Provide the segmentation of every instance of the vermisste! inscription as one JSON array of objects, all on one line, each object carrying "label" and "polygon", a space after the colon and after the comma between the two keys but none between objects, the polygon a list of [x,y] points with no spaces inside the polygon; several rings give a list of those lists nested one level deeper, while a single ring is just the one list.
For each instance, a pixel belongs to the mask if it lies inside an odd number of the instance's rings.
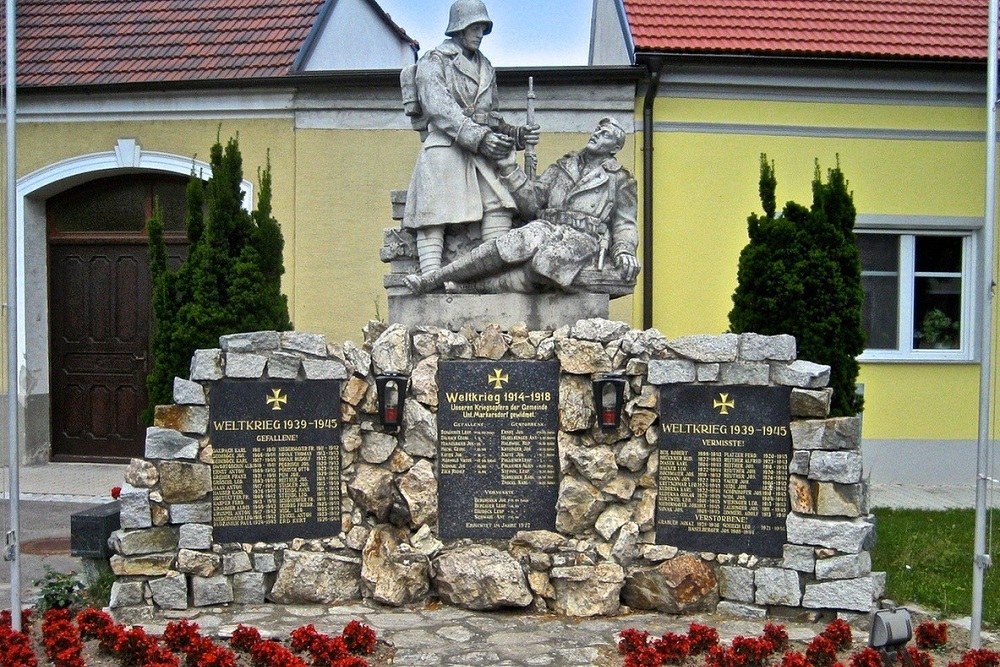
[{"label": "vermisste! inscription", "polygon": [[509,538],[519,530],[554,529],[558,482],[557,420],[558,416],[558,362],[504,362],[454,361],[439,364],[438,458],[439,462],[439,533],[442,538]]},{"label": "vermisste! inscription", "polygon": [[780,556],[785,539],[785,525],[788,509],[787,486],[789,457],[791,452],[789,396],[790,390],[784,387],[761,387],[698,385],[669,386],[661,387],[660,406],[661,431],[658,456],[657,542],[692,550],[755,554],[762,556]]},{"label": "vermisste! inscription", "polygon": [[283,541],[297,537],[310,538],[336,535],[341,531],[340,474],[340,382],[335,380],[290,381],[227,380],[216,381],[211,390],[210,422],[213,451],[213,526],[215,542]]}]

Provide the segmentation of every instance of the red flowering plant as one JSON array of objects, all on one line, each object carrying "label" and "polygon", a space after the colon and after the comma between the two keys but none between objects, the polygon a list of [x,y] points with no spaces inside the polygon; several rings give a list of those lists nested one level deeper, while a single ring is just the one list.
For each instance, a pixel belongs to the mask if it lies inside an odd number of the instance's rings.
[{"label": "red flowering plant", "polygon": [[1000,667],[1000,652],[994,651],[990,649],[971,649],[964,653],[960,662],[961,667]]},{"label": "red flowering plant", "polygon": [[84,647],[79,635],[77,628],[72,621],[69,611],[65,609],[50,609],[45,612],[42,621],[43,645],[46,656],[53,664],[62,667],[86,667],[82,657]]},{"label": "red flowering plant", "polygon": [[670,632],[666,632],[661,638],[654,641],[650,644],[659,654],[661,664],[674,665],[680,664],[688,657],[690,650],[690,641],[687,636]]},{"label": "red flowering plant", "polygon": [[627,628],[620,631],[617,645],[619,653],[626,655],[630,653],[636,652],[648,645],[650,636],[648,632],[639,630],[632,628]]},{"label": "red flowering plant", "polygon": [[238,651],[249,652],[253,645],[262,640],[260,633],[256,628],[240,624],[234,631],[229,641],[232,648]]},{"label": "red flowering plant", "polygon": [[262,667],[308,667],[306,663],[283,645],[277,642],[268,640],[262,640],[253,645],[249,651],[254,665]]},{"label": "red flowering plant", "polygon": [[656,648],[651,645],[644,645],[638,647],[626,654],[622,667],[660,667],[661,663],[660,656]]},{"label": "red flowering plant", "polygon": [[108,613],[89,607],[84,609],[77,615],[76,620],[81,637],[85,639],[90,639],[97,638],[102,630],[114,626],[114,622],[112,618]]},{"label": "red flowering plant", "polygon": [[163,641],[169,649],[176,653],[186,653],[199,637],[199,625],[183,619],[178,621],[172,621],[168,623],[162,636]]},{"label": "red flowering plant", "polygon": [[21,667],[37,667],[38,662],[31,645],[31,641],[27,634],[23,632],[15,631],[10,627],[8,618],[8,625],[0,625],[0,664]]},{"label": "red flowering plant", "polygon": [[937,623],[930,621],[926,621],[917,625],[914,632],[914,637],[917,647],[921,649],[936,649],[944,647],[947,643],[948,639],[948,631],[947,624],[943,622]]},{"label": "red flowering plant", "polygon": [[771,643],[771,653],[783,653],[788,647],[789,639],[787,631],[784,626],[771,623],[765,623],[763,630],[763,637]]},{"label": "red flowering plant", "polygon": [[735,659],[734,664],[738,667],[764,667],[773,651],[772,641],[765,637],[751,638],[737,635],[733,640],[729,649]]},{"label": "red flowering plant", "polygon": [[780,667],[813,667],[804,654],[799,651],[786,651],[783,655],[780,663]]},{"label": "red flowering plant", "polygon": [[871,647],[866,647],[853,653],[850,658],[849,663],[849,667],[883,667],[883,659],[881,654],[875,649]]},{"label": "red flowering plant", "polygon": [[850,648],[853,642],[853,637],[850,625],[844,619],[837,619],[826,626],[821,635],[831,641],[838,652]]},{"label": "red flowering plant", "polygon": [[371,655],[375,650],[377,642],[376,632],[370,627],[361,623],[356,620],[352,620],[345,627],[342,634],[348,649],[352,654],[359,655]]},{"label": "red flowering plant", "polygon": [[112,486],[110,492],[111,497],[116,500],[119,498],[123,487],[117,486]]},{"label": "red flowering plant", "polygon": [[930,654],[913,646],[907,646],[906,650],[909,655],[914,667],[933,667],[933,660]]},{"label": "red flowering plant", "polygon": [[836,655],[837,651],[836,646],[831,640],[821,634],[813,638],[807,646],[806,656],[810,663],[815,667],[831,667],[836,661]]},{"label": "red flowering plant", "polygon": [[689,648],[690,655],[699,655],[704,653],[719,643],[719,635],[717,629],[697,623],[691,623],[688,630]]}]

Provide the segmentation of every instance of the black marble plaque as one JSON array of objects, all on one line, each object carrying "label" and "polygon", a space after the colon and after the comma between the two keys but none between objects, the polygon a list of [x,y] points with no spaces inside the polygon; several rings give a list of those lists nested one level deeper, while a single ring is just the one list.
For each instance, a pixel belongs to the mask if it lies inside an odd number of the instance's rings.
[{"label": "black marble plaque", "polygon": [[508,539],[521,530],[554,530],[559,471],[557,439],[559,370],[558,362],[495,361],[451,361],[439,363],[438,459],[439,463],[439,535],[444,539],[467,538]]},{"label": "black marble plaque", "polygon": [[753,554],[764,557],[780,557],[785,542],[788,507],[788,468],[791,451],[789,387],[694,385],[665,385],[660,390],[660,423],[656,543],[673,545],[687,550]]},{"label": "black marble plaque", "polygon": [[269,541],[335,536],[341,531],[340,408],[340,382],[336,380],[244,380],[226,379],[213,383],[210,396],[211,439],[213,448],[213,529],[215,543]]}]

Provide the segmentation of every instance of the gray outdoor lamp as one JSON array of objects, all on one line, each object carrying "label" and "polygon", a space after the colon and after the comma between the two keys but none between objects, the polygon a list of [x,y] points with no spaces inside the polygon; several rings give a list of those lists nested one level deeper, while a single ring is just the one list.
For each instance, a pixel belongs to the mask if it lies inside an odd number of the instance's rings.
[{"label": "gray outdoor lamp", "polygon": [[602,430],[612,430],[618,427],[622,413],[624,390],[627,381],[622,374],[610,373],[601,373],[596,375],[593,381],[593,389],[599,425]]},{"label": "gray outdoor lamp", "polygon": [[389,429],[396,429],[402,424],[403,407],[408,381],[408,377],[404,375],[392,374],[376,375],[376,384],[379,412],[382,424]]},{"label": "gray outdoor lamp", "polygon": [[905,649],[905,645],[913,638],[913,630],[911,617],[908,609],[892,607],[877,611],[873,614],[868,645],[877,650],[882,656],[884,664],[891,664],[889,654],[893,654],[891,661],[895,662],[895,657],[899,657],[907,667],[913,667],[913,663],[909,654]]}]

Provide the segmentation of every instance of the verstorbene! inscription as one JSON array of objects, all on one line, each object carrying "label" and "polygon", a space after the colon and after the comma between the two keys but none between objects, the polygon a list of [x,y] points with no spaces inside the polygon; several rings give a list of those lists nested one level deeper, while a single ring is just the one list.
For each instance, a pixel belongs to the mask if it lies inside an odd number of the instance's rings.
[{"label": "verstorbene! inscription", "polygon": [[788,465],[791,451],[789,389],[785,387],[714,386],[707,385],[661,386],[660,403],[661,432],[659,441],[658,492],[656,519],[657,542],[695,551],[712,551],[720,553],[748,553],[766,557],[781,556],[785,537],[785,524],[788,511]]},{"label": "verstorbene! inscription", "polygon": [[507,539],[520,530],[554,530],[556,501],[558,496],[558,362],[532,362],[455,361],[439,363],[439,390],[439,535],[445,539],[468,538]]},{"label": "verstorbene! inscription", "polygon": [[340,473],[340,382],[335,380],[286,381],[226,380],[215,382],[211,391],[210,421],[213,452],[213,532],[215,542],[285,541],[296,537],[309,538],[333,536],[341,532]]}]

